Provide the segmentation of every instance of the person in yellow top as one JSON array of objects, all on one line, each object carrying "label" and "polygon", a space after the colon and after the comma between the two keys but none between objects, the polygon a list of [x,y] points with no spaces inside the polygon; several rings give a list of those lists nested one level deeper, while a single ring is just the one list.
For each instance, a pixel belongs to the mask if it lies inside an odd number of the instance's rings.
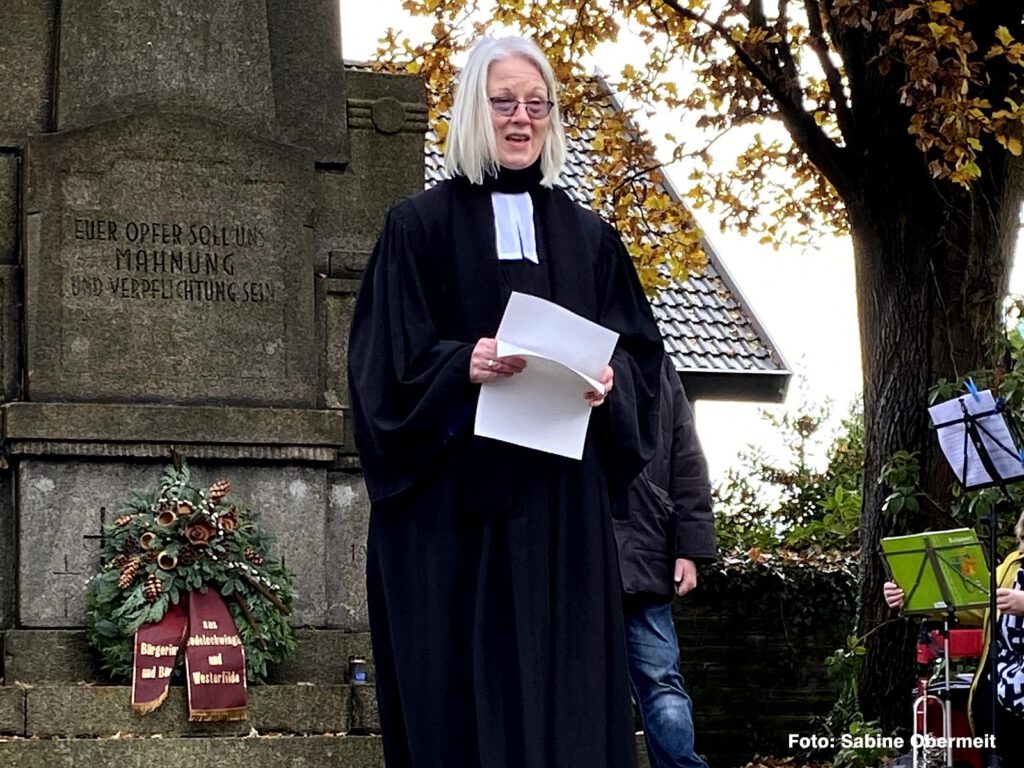
[{"label": "person in yellow top", "polygon": [[[983,614],[977,611],[966,612],[961,617],[964,623],[971,625],[980,624],[985,627],[983,651],[972,684],[968,704],[969,716],[972,728],[976,736],[991,733],[990,710],[991,683],[988,662],[990,632],[989,627],[989,611],[985,610]],[[1018,549],[1007,556],[996,570],[996,607],[1000,615],[1006,613],[1024,617],[1024,591],[1014,588],[1019,572],[1024,566],[1024,512],[1015,525],[1015,532],[1018,542]],[[997,710],[997,749],[1001,768],[1024,768],[1024,752],[1018,745],[1019,734],[1024,727],[1024,720],[999,706]],[[883,595],[889,607],[902,610],[905,594],[895,582],[887,581],[883,587]]]}]

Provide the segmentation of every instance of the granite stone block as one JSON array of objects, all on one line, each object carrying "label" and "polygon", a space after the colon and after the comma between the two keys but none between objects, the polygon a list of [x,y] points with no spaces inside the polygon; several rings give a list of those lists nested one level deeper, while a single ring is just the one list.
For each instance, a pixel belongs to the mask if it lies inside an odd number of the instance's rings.
[{"label": "granite stone block", "polygon": [[373,700],[356,699],[347,686],[282,685],[250,687],[248,720],[232,722],[189,722],[186,689],[182,684],[170,687],[167,698],[159,708],[144,716],[133,714],[131,707],[131,688],[127,686],[35,686],[26,690],[25,733],[30,736],[49,737],[103,737],[121,733],[140,737],[158,735],[165,737],[215,735],[220,736],[245,735],[253,728],[262,733],[344,733],[354,721],[352,712],[363,711],[367,722],[377,722]]},{"label": "granite stone block", "polygon": [[357,473],[337,472],[329,475],[329,497],[327,533],[328,547],[335,555],[327,572],[329,601],[327,606],[330,626],[348,630],[364,630],[368,628],[366,597],[366,544],[369,522],[369,501],[361,475]]},{"label": "granite stone block", "polygon": [[[101,669],[98,655],[88,643],[84,630],[16,629],[0,633],[0,642],[5,648],[2,667],[8,684],[19,682],[31,685],[48,685],[86,683],[109,684],[109,676]],[[297,650],[289,662],[268,668],[267,682],[275,685],[298,684],[325,686],[349,684],[348,657],[360,658],[366,661],[369,683],[373,681],[374,675],[369,633],[305,628],[296,628]]]},{"label": "granite stone block", "polygon": [[107,676],[101,668],[99,656],[89,644],[83,630],[28,630],[20,629],[5,631],[3,665],[6,684],[10,685],[16,682],[32,685],[44,685],[107,682]]},{"label": "granite stone block", "polygon": [[[101,520],[112,521],[121,503],[133,489],[150,490],[158,483],[163,464],[130,464],[94,462],[22,460],[18,467],[18,501],[21,520],[19,547],[19,607],[22,627],[74,627],[83,625],[85,584],[99,566]],[[261,514],[262,525],[277,538],[275,550],[293,574],[298,596],[290,619],[294,625],[323,625],[327,619],[325,525],[327,498],[325,470],[307,466],[276,467],[250,466],[213,467],[192,463],[193,483],[202,488],[225,476],[233,485],[228,500],[237,499]]]},{"label": "granite stone block", "polygon": [[30,138],[27,153],[25,288],[28,397],[33,400],[315,407],[321,391],[314,321],[312,207],[313,158],[306,150],[254,138],[233,128],[198,118],[146,115],[114,120],[91,128]]},{"label": "granite stone block", "polygon": [[58,2],[54,0],[4,0],[0,25],[0,108],[0,145],[18,146],[28,135],[49,130],[52,95],[53,45]]},{"label": "granite stone block", "polygon": [[19,197],[18,182],[19,154],[14,151],[0,149],[0,264],[16,264],[18,255],[18,205]]},{"label": "granite stone block", "polygon": [[182,114],[209,116],[265,135],[273,122],[275,108],[271,79],[265,0],[235,0],[231,2],[150,2],[146,0],[64,0],[61,5],[59,72],[58,129],[67,130],[126,115],[145,113],[163,113],[161,120],[176,122]]},{"label": "granite stone block", "polygon": [[169,445],[194,461],[218,462],[229,461],[334,464],[340,448],[350,439],[343,412],[338,410],[147,405],[12,402],[0,406],[1,436],[13,457],[134,460],[166,460]]},{"label": "granite stone block", "polygon": [[21,269],[14,265],[0,264],[0,403],[13,401],[20,397],[22,372],[21,361],[21,336],[20,289]]},{"label": "granite stone block", "polygon": [[[349,335],[358,287],[358,283],[354,280],[322,279],[324,286],[324,310],[323,315],[325,342],[325,361],[324,365],[325,387],[325,403],[327,407],[344,408],[350,404],[347,377],[347,363]],[[354,446],[348,445],[349,450],[354,450]]]},{"label": "granite stone block", "polygon": [[424,181],[423,140],[428,125],[423,82],[420,78],[346,70],[351,161],[344,174],[322,173],[317,175],[317,201],[319,233],[329,251],[328,275],[342,277],[362,270],[382,227],[388,210],[394,203],[423,189]]},{"label": "granite stone block", "polygon": [[369,632],[346,632],[338,630],[301,629],[297,631],[298,648],[294,657],[287,662],[269,669],[268,681],[274,683],[310,683],[321,685],[349,684],[348,665],[350,657],[363,659],[367,665],[368,682],[375,680]]},{"label": "granite stone block", "polygon": [[252,768],[256,766],[292,766],[306,768],[385,768],[381,738],[373,736],[313,736],[285,738],[273,736],[255,737],[132,739],[7,741],[0,743],[0,764],[6,768],[95,768],[159,766],[166,768]]},{"label": "granite stone block", "polygon": [[26,735],[26,703],[25,690],[19,687],[5,686],[0,686],[0,735],[13,735],[22,736]]},{"label": "granite stone block", "polygon": [[341,51],[340,7],[336,0],[270,0],[266,3],[268,20],[274,96],[277,112],[277,136],[280,140],[312,149],[319,165],[337,167],[349,162],[344,74]]},{"label": "granite stone block", "polygon": [[[0,630],[14,626],[16,622],[16,589],[18,568],[17,563],[16,510],[13,485],[13,475],[9,472],[1,472],[0,477]],[[2,662],[0,664],[0,678],[4,674]]]}]

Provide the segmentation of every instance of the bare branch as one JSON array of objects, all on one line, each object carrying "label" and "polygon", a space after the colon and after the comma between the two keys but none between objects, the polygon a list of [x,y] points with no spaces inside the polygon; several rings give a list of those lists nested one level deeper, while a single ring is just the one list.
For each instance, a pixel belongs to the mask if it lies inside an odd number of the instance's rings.
[{"label": "bare branch", "polygon": [[762,27],[766,27],[766,19],[763,6],[763,0],[750,0],[747,9],[747,16],[751,26]]},{"label": "bare branch", "polygon": [[815,52],[826,77],[827,83],[835,105],[838,126],[847,146],[852,146],[855,142],[856,137],[854,119],[846,98],[840,73],[830,58],[823,27],[820,7],[817,0],[804,0],[804,5],[809,22],[811,47]]},{"label": "bare branch", "polygon": [[628,184],[632,184],[635,180],[644,176],[654,171],[662,169],[663,163],[656,162],[654,164],[634,170],[621,179],[612,189],[613,192]]},{"label": "bare branch", "polygon": [[810,160],[842,196],[852,187],[851,172],[846,161],[846,152],[829,138],[802,106],[802,101],[795,100],[772,73],[767,72],[729,35],[729,30],[719,23],[680,5],[678,0],[661,0],[664,4],[681,16],[714,31],[733,51],[738,60],[747,70],[766,90],[778,107],[781,120],[797,144],[807,155]]},{"label": "bare branch", "polygon": [[789,85],[789,94],[794,103],[802,103],[802,94],[800,87],[799,71],[792,53],[788,36],[787,20],[788,16],[788,0],[781,0],[776,23],[775,30],[780,39],[779,43],[772,45],[772,49],[775,53],[778,59],[784,79],[784,83]]},{"label": "bare branch", "polygon": [[589,4],[589,0],[582,0],[576,10],[576,22],[572,30],[569,43],[567,47],[572,50],[575,44],[576,38],[582,24],[582,21],[584,17],[584,11]]},{"label": "bare branch", "polygon": [[[705,153],[717,142],[724,137],[740,123],[735,123],[727,127],[722,130],[704,144],[703,147],[685,153],[680,151],[673,153],[673,162],[685,158],[699,158]],[[676,149],[681,150],[681,145]],[[748,114],[752,115],[755,113],[751,112]]]}]

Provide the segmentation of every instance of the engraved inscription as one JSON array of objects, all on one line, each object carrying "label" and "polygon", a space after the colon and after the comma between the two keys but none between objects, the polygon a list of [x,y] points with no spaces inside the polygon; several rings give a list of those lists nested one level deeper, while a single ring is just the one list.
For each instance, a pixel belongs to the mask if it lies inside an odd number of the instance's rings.
[{"label": "engraved inscription", "polygon": [[74,246],[88,249],[89,258],[78,258],[78,271],[66,276],[65,298],[141,301],[259,304],[277,301],[278,292],[273,282],[257,279],[247,268],[262,256],[268,239],[262,226],[250,223],[190,222],[150,220],[121,220],[111,217],[71,215],[71,231]]}]

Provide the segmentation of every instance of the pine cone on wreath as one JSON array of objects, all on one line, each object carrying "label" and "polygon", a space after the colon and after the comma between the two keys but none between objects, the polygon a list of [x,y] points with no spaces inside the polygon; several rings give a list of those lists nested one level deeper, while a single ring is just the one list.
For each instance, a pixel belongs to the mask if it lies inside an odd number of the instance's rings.
[{"label": "pine cone on wreath", "polygon": [[213,504],[215,505],[219,503],[221,499],[229,493],[231,486],[230,482],[226,480],[219,480],[212,485],[209,490],[209,497]]},{"label": "pine cone on wreath", "polygon": [[134,555],[142,551],[142,547],[138,538],[130,535],[125,541],[123,547],[124,553],[130,556]]},{"label": "pine cone on wreath", "polygon": [[123,527],[128,525],[134,519],[135,515],[131,514],[127,514],[117,517],[114,522],[114,525],[118,527]]},{"label": "pine cone on wreath", "polygon": [[127,563],[129,559],[127,555],[123,553],[120,553],[112,559],[110,563],[110,567],[114,568],[119,569],[123,568]]},{"label": "pine cone on wreath", "polygon": [[134,557],[127,562],[121,570],[121,574],[118,581],[118,586],[122,589],[127,589],[134,581],[138,573],[140,566],[140,558]]},{"label": "pine cone on wreath", "polygon": [[248,561],[257,566],[262,566],[264,563],[264,559],[256,549],[252,547],[247,547],[244,551],[244,556]]},{"label": "pine cone on wreath", "polygon": [[155,573],[151,573],[147,578],[144,589],[144,597],[149,602],[155,602],[160,596],[162,592],[162,587],[160,579]]},{"label": "pine cone on wreath", "polygon": [[198,559],[199,555],[197,548],[190,544],[187,543],[180,546],[178,553],[178,563],[179,567],[186,567],[191,565]]}]

